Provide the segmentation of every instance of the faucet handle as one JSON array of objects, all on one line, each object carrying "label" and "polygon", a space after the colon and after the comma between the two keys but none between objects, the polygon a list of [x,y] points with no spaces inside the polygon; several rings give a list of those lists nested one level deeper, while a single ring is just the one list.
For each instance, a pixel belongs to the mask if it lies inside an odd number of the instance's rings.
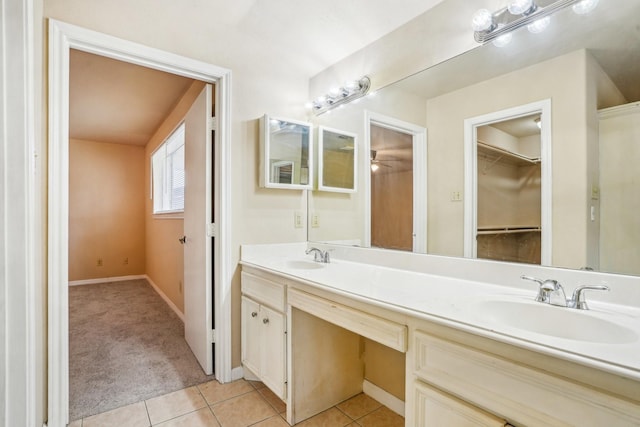
[{"label": "faucet handle", "polygon": [[556,280],[548,279],[540,279],[530,276],[522,275],[520,279],[532,281],[538,283],[539,287],[538,293],[535,299],[536,302],[543,302],[548,303],[550,302],[549,293],[558,290],[560,286]]},{"label": "faucet handle", "polygon": [[577,287],[574,291],[571,299],[569,303],[570,307],[581,310],[589,310],[588,306],[584,296],[584,290],[598,290],[609,291],[609,287],[605,285],[583,285]]}]

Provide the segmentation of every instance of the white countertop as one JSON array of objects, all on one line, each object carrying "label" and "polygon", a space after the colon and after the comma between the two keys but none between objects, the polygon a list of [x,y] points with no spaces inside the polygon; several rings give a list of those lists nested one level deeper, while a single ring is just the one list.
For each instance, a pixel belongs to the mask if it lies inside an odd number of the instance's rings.
[{"label": "white countertop", "polygon": [[[536,294],[535,287],[520,288],[408,270],[381,266],[366,262],[354,262],[334,257],[329,264],[313,264],[312,255],[303,255],[307,244],[247,245],[242,247],[241,263],[300,281],[313,286],[375,305],[520,347],[560,358],[640,381],[640,308],[588,299],[590,310],[582,311],[561,307],[543,306],[541,310],[570,310],[572,313],[541,311],[543,317],[568,314],[566,324],[551,325],[560,329],[560,336],[564,330],[577,332],[585,339],[578,340],[538,333],[512,326],[507,322],[495,319],[490,308],[494,304],[515,305],[514,317],[529,309],[538,310],[539,303],[533,301]],[[617,329],[596,334],[598,342],[592,342],[589,327],[600,322],[620,328],[623,334],[617,334]]]}]

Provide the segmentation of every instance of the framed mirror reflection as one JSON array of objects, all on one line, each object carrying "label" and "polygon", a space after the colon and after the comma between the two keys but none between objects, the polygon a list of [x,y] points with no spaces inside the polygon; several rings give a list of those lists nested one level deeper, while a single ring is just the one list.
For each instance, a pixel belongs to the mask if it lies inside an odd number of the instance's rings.
[{"label": "framed mirror reflection", "polygon": [[357,191],[356,166],[357,155],[358,151],[357,146],[357,135],[352,133],[322,126],[318,126],[318,190],[348,193]]},{"label": "framed mirror reflection", "polygon": [[313,144],[312,133],[313,125],[306,122],[264,115],[260,120],[260,187],[301,190],[300,189],[312,189],[313,165]]}]

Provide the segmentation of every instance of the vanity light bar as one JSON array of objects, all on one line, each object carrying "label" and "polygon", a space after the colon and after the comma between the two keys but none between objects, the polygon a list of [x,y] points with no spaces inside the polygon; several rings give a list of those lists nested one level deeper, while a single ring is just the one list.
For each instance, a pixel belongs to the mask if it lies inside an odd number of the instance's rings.
[{"label": "vanity light bar", "polygon": [[[555,12],[572,4],[597,3],[597,1],[591,0],[558,0],[554,1],[546,0],[535,0],[531,1],[521,0],[510,0],[509,5],[493,13],[485,9],[482,9],[476,12],[472,20],[472,26],[474,30],[474,37],[477,42],[482,43],[488,42],[524,26],[527,26],[533,23],[551,15]],[[574,7],[575,13],[580,13],[576,7]],[[514,14],[513,11],[519,12],[523,10],[520,14]],[[524,7],[512,7],[516,4]]]},{"label": "vanity light bar", "polygon": [[362,97],[366,95],[370,89],[371,83],[369,77],[363,76],[362,78],[347,83],[343,86],[329,91],[326,95],[320,96],[310,103],[311,108],[316,115],[319,115],[336,107]]}]

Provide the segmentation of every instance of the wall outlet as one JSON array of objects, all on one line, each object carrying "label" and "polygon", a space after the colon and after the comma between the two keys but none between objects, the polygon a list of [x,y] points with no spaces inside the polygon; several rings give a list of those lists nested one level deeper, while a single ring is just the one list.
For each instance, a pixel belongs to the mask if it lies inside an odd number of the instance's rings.
[{"label": "wall outlet", "polygon": [[299,211],[295,211],[294,214],[294,227],[297,228],[303,228],[303,226],[302,213]]},{"label": "wall outlet", "polygon": [[319,219],[318,214],[315,214],[315,212],[312,216],[311,225],[312,227],[317,228],[320,226],[319,223]]},{"label": "wall outlet", "polygon": [[460,191],[453,191],[451,194],[451,201],[462,201],[462,192]]},{"label": "wall outlet", "polygon": [[129,260],[128,257],[125,257],[123,261],[123,265],[127,265],[129,264]]},{"label": "wall outlet", "polygon": [[98,258],[96,262],[96,266],[101,267],[103,266],[103,262],[102,258]]}]

